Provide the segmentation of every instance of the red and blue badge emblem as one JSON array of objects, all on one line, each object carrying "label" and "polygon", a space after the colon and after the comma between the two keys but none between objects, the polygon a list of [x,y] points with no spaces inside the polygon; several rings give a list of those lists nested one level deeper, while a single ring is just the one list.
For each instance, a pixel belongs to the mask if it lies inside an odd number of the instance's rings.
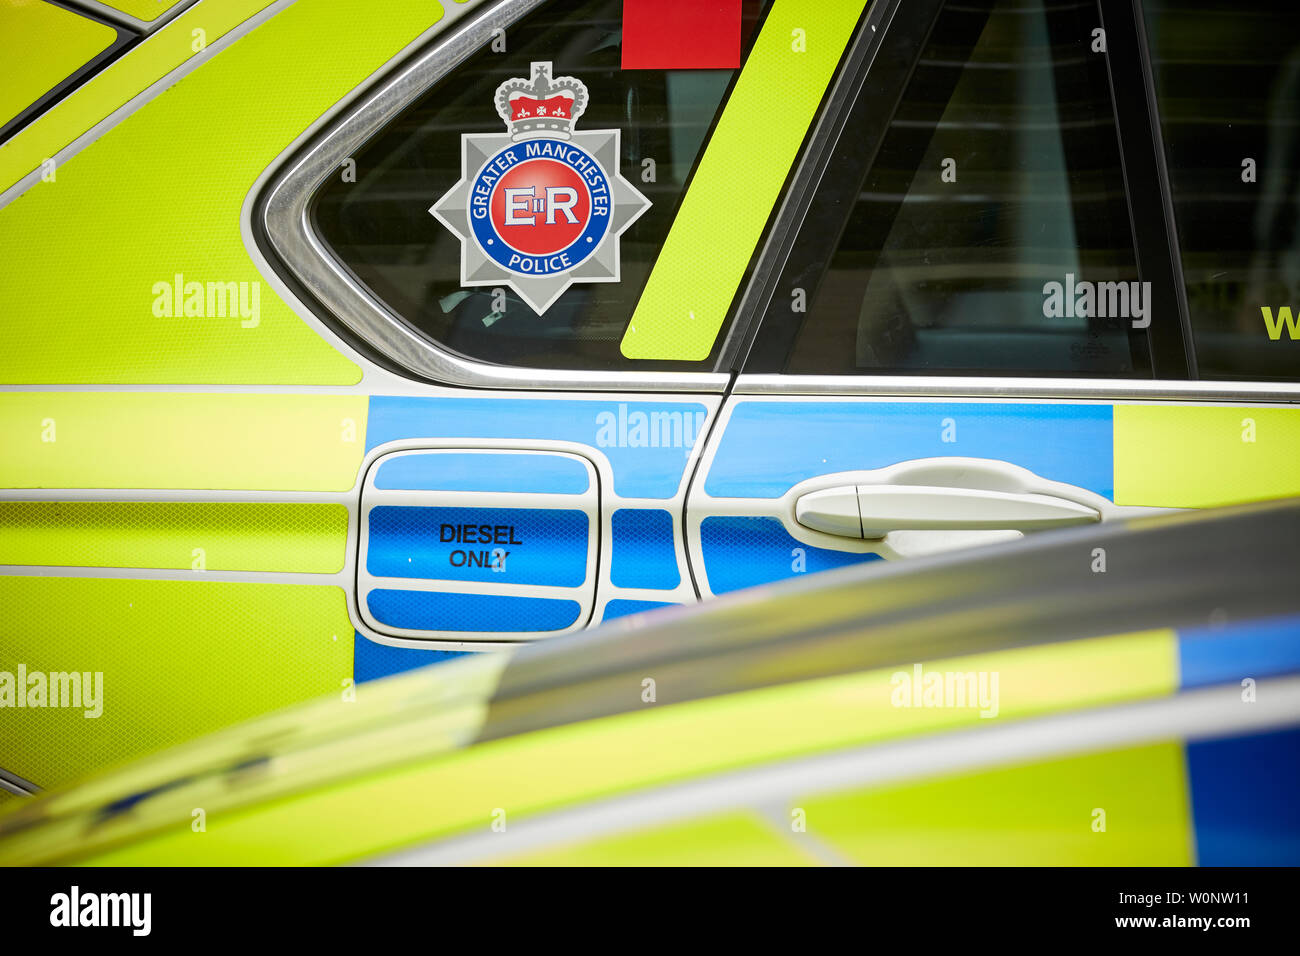
[{"label": "red and blue badge emblem", "polygon": [[461,240],[461,281],[464,286],[508,285],[540,315],[575,282],[619,282],[619,236],[651,203],[618,172],[620,130],[575,131],[574,127],[587,105],[587,86],[573,77],[552,77],[550,61],[531,64],[531,77],[510,79],[498,87],[494,103],[509,132],[502,134],[462,134],[462,177],[429,211]]}]

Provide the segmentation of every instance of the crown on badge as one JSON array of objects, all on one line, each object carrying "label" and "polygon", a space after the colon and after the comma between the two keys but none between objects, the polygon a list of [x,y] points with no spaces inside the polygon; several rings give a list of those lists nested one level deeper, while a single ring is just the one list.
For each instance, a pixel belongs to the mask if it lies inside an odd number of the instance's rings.
[{"label": "crown on badge", "polygon": [[549,60],[531,63],[531,79],[514,78],[501,83],[496,92],[495,101],[498,112],[510,131],[512,141],[545,136],[568,139],[577,120],[587,105],[587,87],[580,81],[570,76],[552,77],[552,64]]}]

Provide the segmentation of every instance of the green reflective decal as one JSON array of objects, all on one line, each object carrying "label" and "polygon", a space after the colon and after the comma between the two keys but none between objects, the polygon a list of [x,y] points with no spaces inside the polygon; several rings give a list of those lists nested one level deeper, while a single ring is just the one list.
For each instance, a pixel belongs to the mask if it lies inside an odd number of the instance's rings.
[{"label": "green reflective decal", "polygon": [[1300,409],[1288,406],[1208,405],[1163,404],[1141,405],[1117,404],[1114,409],[1114,501],[1121,505],[1196,508],[1251,502],[1300,494]]},{"label": "green reflective decal", "polygon": [[229,31],[271,4],[272,0],[203,0],[113,60],[18,132],[0,147],[0,189],[7,189],[128,102],[195,54],[195,29],[201,29],[208,48]]},{"label": "green reflective decal", "polygon": [[811,832],[858,864],[876,866],[1187,866],[1193,863],[1191,818],[1182,745],[1171,741],[1129,749],[1079,755],[825,797],[809,796],[793,801],[806,810]]},{"label": "green reflective decal", "polygon": [[210,393],[54,392],[26,391],[0,393],[0,445],[8,452],[0,461],[0,487],[23,489],[51,488],[184,489],[287,491],[347,491],[354,486],[364,452],[367,400],[363,395],[216,394]]},{"label": "green reflective decal", "polygon": [[0,126],[6,124],[111,45],[117,37],[112,28],[48,2],[16,2],[12,0],[0,0]]},{"label": "green reflective decal", "polygon": [[335,573],[341,570],[345,559],[348,519],[345,505],[321,503],[200,502],[0,501],[0,565],[158,568],[203,571],[229,570],[277,572]]},{"label": "green reflective decal", "polygon": [[[5,264],[5,281],[0,284],[0,314],[6,315],[5,356],[0,363],[0,382],[20,384],[356,384],[362,371],[283,301],[250,256],[240,227],[246,201],[257,179],[300,134],[443,16],[441,5],[423,0],[393,0],[378,17],[370,4],[329,0],[297,0],[202,64],[58,168],[56,181],[36,183],[0,214],[0,258]],[[202,18],[205,0],[192,11]]]},{"label": "green reflective decal", "polygon": [[23,677],[28,689],[23,708],[7,703],[0,743],[0,766],[46,789],[79,779],[107,766],[147,754],[289,704],[328,694],[344,708],[343,684],[352,674],[352,628],[342,587],[243,582],[0,576],[0,604],[7,613],[0,625],[0,673]]}]

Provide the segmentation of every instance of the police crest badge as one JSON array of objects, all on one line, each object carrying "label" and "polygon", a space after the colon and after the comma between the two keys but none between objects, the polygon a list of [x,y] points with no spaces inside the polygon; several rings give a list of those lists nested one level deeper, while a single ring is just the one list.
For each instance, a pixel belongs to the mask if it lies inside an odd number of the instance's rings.
[{"label": "police crest badge", "polygon": [[587,86],[572,76],[553,77],[551,62],[533,62],[530,77],[509,79],[498,87],[493,102],[508,132],[462,135],[461,179],[428,210],[461,241],[461,285],[466,286],[510,286],[538,315],[543,313],[574,283],[619,282],[619,237],[652,203],[619,173],[620,129],[576,131],[575,126],[588,104]]}]

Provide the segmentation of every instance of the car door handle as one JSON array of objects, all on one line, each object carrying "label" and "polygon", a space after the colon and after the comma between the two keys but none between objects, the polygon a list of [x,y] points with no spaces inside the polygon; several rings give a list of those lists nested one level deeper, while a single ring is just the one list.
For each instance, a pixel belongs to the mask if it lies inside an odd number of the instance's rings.
[{"label": "car door handle", "polygon": [[813,530],[847,537],[880,538],[892,531],[915,530],[1005,530],[1032,531],[1101,521],[1099,510],[1064,498],[1049,495],[942,486],[906,485],[847,485],[808,493],[798,498],[795,509],[797,522]]}]

